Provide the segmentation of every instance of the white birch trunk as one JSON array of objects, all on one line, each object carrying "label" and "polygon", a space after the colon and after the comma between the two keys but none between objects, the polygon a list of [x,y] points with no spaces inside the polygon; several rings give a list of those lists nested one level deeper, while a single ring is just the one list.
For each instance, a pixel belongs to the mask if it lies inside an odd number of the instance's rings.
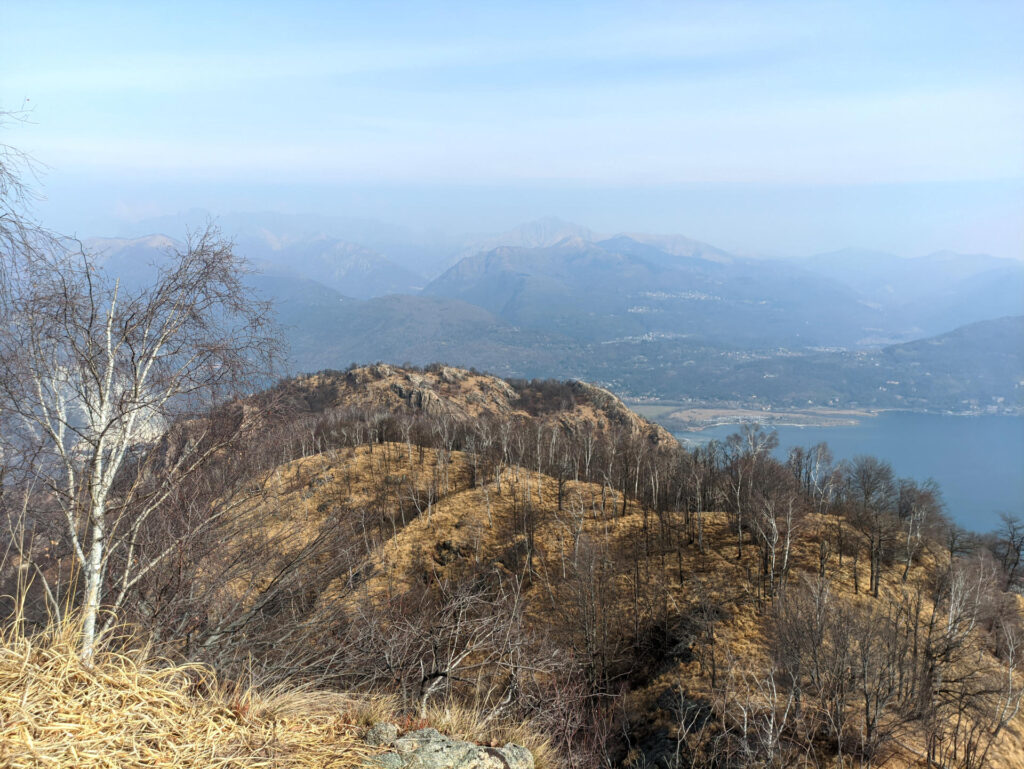
[{"label": "white birch trunk", "polygon": [[103,572],[103,555],[104,533],[101,525],[92,525],[92,540],[84,572],[85,582],[85,593],[82,610],[83,614],[83,625],[80,658],[87,665],[91,665],[94,656],[96,643],[96,629],[100,605],[102,598]]}]

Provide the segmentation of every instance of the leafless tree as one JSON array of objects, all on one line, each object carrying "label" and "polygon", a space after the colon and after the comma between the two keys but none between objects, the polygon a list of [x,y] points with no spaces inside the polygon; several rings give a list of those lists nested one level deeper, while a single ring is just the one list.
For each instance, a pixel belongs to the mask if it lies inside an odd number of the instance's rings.
[{"label": "leafless tree", "polygon": [[741,432],[729,436],[726,441],[725,448],[728,465],[728,476],[730,491],[730,506],[737,532],[737,560],[743,560],[744,526],[749,513],[750,499],[756,482],[772,452],[778,445],[777,433],[765,431],[759,424],[744,424]]},{"label": "leafless tree", "polygon": [[169,500],[182,481],[226,448],[251,422],[252,415],[240,409],[232,431],[214,433],[208,420],[180,421],[264,384],[278,350],[267,303],[258,300],[245,283],[245,264],[211,225],[153,266],[153,283],[144,289],[127,289],[83,251],[63,248],[25,249],[3,254],[5,271],[14,278],[6,283],[6,319],[0,331],[0,414],[4,452],[37,457],[21,479],[36,484],[39,520],[56,511],[83,581],[81,655],[88,663],[94,652],[101,607],[115,612],[141,577],[175,550],[172,545],[140,562],[139,542],[148,518]]},{"label": "leafless tree", "polygon": [[904,566],[901,579],[906,582],[912,562],[919,555],[924,543],[924,533],[930,522],[940,516],[942,511],[942,498],[937,484],[931,480],[921,484],[909,479],[901,479],[898,484],[898,492],[897,513],[903,528]]},{"label": "leafless tree", "polygon": [[762,573],[767,581],[764,592],[767,598],[771,599],[785,582],[789,572],[792,546],[799,520],[800,497],[794,485],[778,467],[779,472],[774,473],[774,482],[764,483],[755,491],[749,525],[755,533],[762,552]]},{"label": "leafless tree", "polygon": [[[40,253],[50,249],[67,247],[67,240],[53,233],[39,223],[33,212],[33,203],[37,195],[30,181],[38,176],[39,165],[32,157],[17,148],[0,142],[0,311],[6,312],[10,292],[18,278],[17,272],[12,270],[11,260],[14,255],[26,253]],[[29,113],[24,110],[8,111],[0,110],[0,129],[11,123],[26,122]]]},{"label": "leafless tree", "polygon": [[869,589],[872,595],[878,598],[881,576],[882,561],[890,541],[896,536],[895,515],[897,499],[897,488],[891,465],[872,456],[857,456],[850,467],[848,480],[853,508],[853,523],[867,541],[870,561]]},{"label": "leafless tree", "polygon": [[1012,589],[1018,586],[1024,554],[1024,524],[1018,516],[1003,513],[1000,517],[1002,522],[994,536],[992,550],[999,561],[1004,573],[1007,587]]}]

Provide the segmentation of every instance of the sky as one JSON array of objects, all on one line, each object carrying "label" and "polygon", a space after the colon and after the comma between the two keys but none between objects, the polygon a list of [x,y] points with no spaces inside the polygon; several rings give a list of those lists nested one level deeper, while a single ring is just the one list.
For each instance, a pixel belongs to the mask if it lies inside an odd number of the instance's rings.
[{"label": "sky", "polygon": [[0,5],[0,109],[27,117],[0,130],[0,142],[28,151],[44,167],[38,214],[53,227],[85,236],[129,229],[141,220],[198,207],[217,213],[264,210],[368,217],[424,229],[475,232],[505,229],[527,219],[554,214],[603,232],[638,230],[681,233],[742,252],[784,256],[856,246],[912,255],[944,248],[1024,259],[1024,3],[1014,2],[809,2],[449,3],[277,2],[73,3],[5,1]]}]

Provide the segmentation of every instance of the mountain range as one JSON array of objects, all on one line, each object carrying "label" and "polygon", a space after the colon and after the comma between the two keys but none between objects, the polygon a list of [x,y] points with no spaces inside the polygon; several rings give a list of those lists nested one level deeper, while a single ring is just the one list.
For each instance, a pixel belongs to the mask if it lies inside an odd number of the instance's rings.
[{"label": "mountain range", "polygon": [[[439,361],[489,370],[504,376],[577,377],[607,384],[623,395],[704,402],[896,407],[961,411],[1021,409],[1024,370],[1024,262],[946,252],[915,258],[852,250],[792,259],[761,259],[738,255],[685,237],[633,233],[608,236],[550,217],[499,234],[448,240],[356,220],[274,217],[230,217],[221,224],[261,273],[251,278],[275,304],[292,350],[291,370],[316,370],[372,361],[422,364]],[[108,268],[141,281],[147,265],[176,240],[164,234],[138,238],[92,239],[85,245],[101,254]]]}]

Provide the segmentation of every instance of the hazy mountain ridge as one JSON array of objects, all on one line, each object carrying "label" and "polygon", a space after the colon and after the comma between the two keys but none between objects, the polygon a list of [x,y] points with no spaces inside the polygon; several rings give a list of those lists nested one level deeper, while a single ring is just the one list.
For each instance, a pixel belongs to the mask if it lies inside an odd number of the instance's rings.
[{"label": "hazy mountain ridge", "polygon": [[978,323],[939,337],[891,346],[879,351],[794,352],[783,350],[746,350],[736,346],[714,345],[690,339],[645,336],[608,343],[580,343],[566,336],[516,327],[472,304],[450,299],[394,296],[365,301],[347,300],[318,310],[301,301],[282,303],[279,311],[292,339],[293,359],[298,369],[337,368],[359,361],[410,362],[421,366],[438,359],[507,376],[545,377],[566,376],[598,382],[620,394],[691,402],[901,408],[941,411],[1019,413],[1024,404],[1020,381],[1024,381],[1024,326],[1020,317]]},{"label": "hazy mountain ridge", "polygon": [[[807,345],[872,346],[938,334],[975,321],[1024,313],[1024,263],[980,254],[958,254],[947,251],[911,258],[853,248],[801,258],[757,259],[737,256],[713,245],[682,236],[630,232],[603,236],[583,226],[548,216],[494,235],[442,235],[354,217],[233,213],[218,219],[225,233],[235,238],[243,255],[290,269],[293,274],[325,283],[349,295],[367,298],[392,293],[413,293],[433,281],[432,294],[451,277],[441,279],[464,261],[500,248],[551,249],[590,246],[647,262],[663,270],[683,270],[689,283],[684,290],[706,293],[711,278],[731,275],[740,300],[760,301],[786,296],[789,282],[801,282],[805,299],[812,300],[823,291],[848,294],[829,298],[830,314],[813,318],[810,326],[815,329],[824,322],[866,327],[866,333],[850,335],[850,328],[822,343],[795,336],[784,341],[789,346]],[[193,211],[174,217],[163,217],[138,224],[139,230],[163,232],[178,238],[210,218],[207,212]],[[540,279],[549,277],[550,268],[533,265],[523,271]],[[617,319],[625,325],[612,338],[636,333],[628,319]],[[599,288],[614,295],[618,275]],[[821,330],[835,336],[838,327]]]},{"label": "hazy mountain ridge", "polygon": [[809,271],[843,283],[859,293],[868,301],[887,313],[898,323],[920,335],[938,334],[976,321],[1024,313],[1024,263],[980,254],[959,254],[948,250],[917,257],[903,258],[887,253],[846,249],[793,261]]},{"label": "hazy mountain ridge", "polygon": [[132,285],[142,285],[150,281],[157,265],[171,249],[181,249],[185,245],[183,241],[161,234],[152,234],[131,238],[87,238],[82,241],[83,248],[94,255],[104,269]]},{"label": "hazy mountain ridge", "polygon": [[532,248],[544,248],[575,239],[591,243],[601,237],[586,227],[562,220],[553,215],[521,224],[507,231],[494,235],[487,235],[469,240],[457,258],[460,259],[503,247]]},{"label": "hazy mountain ridge", "polygon": [[903,300],[912,300],[940,288],[946,290],[957,282],[993,270],[1013,266],[1013,262],[983,254],[961,254],[950,251],[943,251],[916,257],[904,258],[889,253],[849,248],[832,252],[790,260],[813,272],[826,275],[848,285],[869,297],[890,296],[898,291]]},{"label": "hazy mountain ridge", "polygon": [[405,269],[417,274],[432,276],[441,273],[464,244],[463,239],[446,236],[436,232],[421,231],[378,220],[347,216],[327,216],[311,214],[288,214],[277,212],[232,212],[216,216],[203,209],[196,209],[178,214],[145,219],[133,224],[127,234],[142,232],[164,232],[182,240],[187,232],[199,229],[208,221],[215,220],[224,234],[240,243],[246,240],[250,243],[268,239],[284,244],[295,244],[326,239],[342,240],[373,250]]},{"label": "hazy mountain ridge", "polygon": [[959,413],[1020,413],[1024,406],[1024,315],[974,323],[939,336],[886,347],[878,351],[829,353],[783,357],[740,364],[720,377],[716,385],[740,399],[754,395],[771,403],[830,405],[944,411]]},{"label": "hazy mountain ridge", "polygon": [[573,241],[537,249],[501,248],[464,259],[426,286],[423,293],[475,302],[508,321],[566,333],[589,342],[603,342],[646,333],[694,335],[713,342],[776,345],[854,344],[880,319],[844,287],[802,270],[740,258],[728,263],[666,253],[622,235],[596,243]]},{"label": "hazy mountain ridge", "polygon": [[[572,341],[555,335],[521,329],[511,326],[480,307],[460,301],[427,297],[390,296],[361,301],[334,294],[334,300],[312,305],[299,296],[277,303],[278,314],[291,347],[290,371],[344,367],[353,362],[379,361],[423,365],[437,360],[456,361],[507,376],[543,376],[552,371],[570,370],[576,362],[572,356]],[[280,289],[271,284],[263,289],[267,297],[274,297]]]},{"label": "hazy mountain ridge", "polygon": [[357,244],[325,236],[277,244],[266,238],[261,242],[252,238],[240,240],[238,246],[240,251],[271,266],[275,269],[317,281],[348,296],[364,299],[391,294],[412,294],[417,292],[425,282],[423,277],[397,264],[378,252]]},{"label": "hazy mountain ridge", "polygon": [[[574,377],[603,382],[622,394],[706,403],[729,402],[975,411],[1019,409],[1024,366],[1014,351],[1024,347],[1024,330],[1011,322],[987,324],[949,337],[939,357],[930,345],[883,347],[938,336],[996,315],[1024,315],[1024,291],[1017,291],[1024,265],[991,257],[940,253],[914,259],[848,250],[799,260],[762,260],[736,256],[683,236],[602,236],[554,218],[539,220],[477,244],[509,243],[463,257],[413,295],[424,279],[374,249],[312,229],[323,221],[281,218],[289,227],[252,229],[236,242],[240,253],[251,258],[263,274],[250,277],[276,306],[292,350],[291,371],[343,367],[352,362],[428,363],[439,360],[511,376]],[[100,252],[107,268],[140,283],[163,249],[182,245],[165,235],[130,239],[92,239],[85,244]],[[378,232],[365,224],[365,237]]]}]

